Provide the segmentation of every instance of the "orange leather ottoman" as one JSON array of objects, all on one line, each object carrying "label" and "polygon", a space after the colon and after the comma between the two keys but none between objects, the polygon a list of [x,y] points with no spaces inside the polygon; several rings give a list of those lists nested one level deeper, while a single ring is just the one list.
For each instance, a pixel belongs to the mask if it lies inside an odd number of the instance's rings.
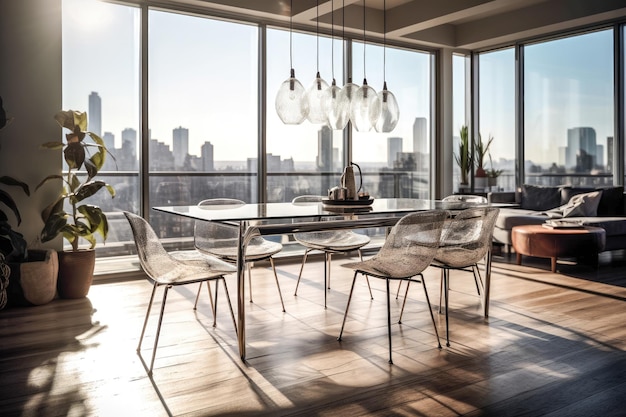
[{"label": "orange leather ottoman", "polygon": [[556,273],[556,262],[558,257],[596,256],[604,250],[606,237],[604,228],[594,227],[566,228],[548,228],[541,225],[524,225],[512,227],[512,245],[517,254],[517,264],[520,265],[522,255],[546,258],[551,258],[551,271]]}]

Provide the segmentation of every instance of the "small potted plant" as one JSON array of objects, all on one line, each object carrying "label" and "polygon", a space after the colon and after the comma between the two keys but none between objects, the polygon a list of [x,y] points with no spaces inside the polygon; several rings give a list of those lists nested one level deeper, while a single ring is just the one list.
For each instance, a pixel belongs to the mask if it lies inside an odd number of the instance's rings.
[{"label": "small potted plant", "polygon": [[488,181],[488,187],[492,187],[497,185],[497,178],[502,174],[503,170],[494,168],[492,158],[490,153],[488,154],[491,168],[486,170],[485,171],[487,175]]},{"label": "small potted plant", "polygon": [[[68,170],[65,176],[56,174],[50,175],[43,179],[37,187],[38,189],[49,181],[63,181],[62,193],[48,206],[41,212],[44,225],[41,235],[42,242],[50,241],[60,234],[72,245],[71,250],[59,252],[59,270],[58,287],[59,295],[64,298],[81,298],[86,296],[91,285],[95,263],[96,234],[99,234],[105,242],[108,234],[108,219],[100,207],[85,203],[87,199],[102,189],[107,190],[112,197],[116,196],[113,187],[103,181],[94,179],[104,164],[108,151],[102,139],[97,134],[87,131],[87,113],[71,110],[58,112],[54,118],[60,126],[70,131],[66,136],[66,142],[54,141],[45,143],[41,146],[46,149],[62,150]],[[80,239],[86,240],[89,244],[89,248],[79,247]]]}]

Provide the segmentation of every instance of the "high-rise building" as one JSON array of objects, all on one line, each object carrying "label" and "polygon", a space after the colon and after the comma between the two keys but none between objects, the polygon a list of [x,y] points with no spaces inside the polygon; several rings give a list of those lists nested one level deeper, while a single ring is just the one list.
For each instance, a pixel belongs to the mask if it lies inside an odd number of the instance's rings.
[{"label": "high-rise building", "polygon": [[610,172],[609,173],[613,172],[614,154],[614,139],[611,135],[611,137],[607,137],[607,162],[606,160],[607,172]]},{"label": "high-rise building", "polygon": [[414,122],[413,129],[413,153],[420,153],[423,155],[429,153],[429,143],[427,129],[428,126],[427,119],[423,117],[416,117]]},{"label": "high-rise building", "polygon": [[211,143],[207,141],[201,147],[202,171],[206,172],[215,171],[214,162],[214,147]]},{"label": "high-rise building", "polygon": [[387,140],[387,165],[389,168],[393,168],[395,163],[398,159],[398,154],[403,151],[403,139],[400,137],[388,137]]},{"label": "high-rise building", "polygon": [[130,128],[126,128],[121,133],[122,141],[121,152],[117,155],[116,155],[118,167],[123,170],[134,170],[138,168],[137,151],[137,130]]},{"label": "high-rise building", "polygon": [[176,169],[180,169],[184,167],[186,158],[189,150],[189,133],[188,129],[181,126],[177,128],[173,129],[173,149],[174,161]]},{"label": "high-rise building", "polygon": [[88,103],[88,126],[89,130],[99,136],[102,136],[102,110],[101,99],[97,92],[92,92],[89,96]]},{"label": "high-rise building", "polygon": [[318,154],[316,160],[316,164],[319,171],[333,171],[333,163],[332,158],[333,154],[332,141],[332,130],[327,126],[323,126],[318,132]]},{"label": "high-rise building", "polygon": [[577,127],[568,129],[567,134],[566,169],[572,169],[578,172],[590,171],[595,165],[597,148],[596,141],[596,133],[594,129],[590,127]]}]

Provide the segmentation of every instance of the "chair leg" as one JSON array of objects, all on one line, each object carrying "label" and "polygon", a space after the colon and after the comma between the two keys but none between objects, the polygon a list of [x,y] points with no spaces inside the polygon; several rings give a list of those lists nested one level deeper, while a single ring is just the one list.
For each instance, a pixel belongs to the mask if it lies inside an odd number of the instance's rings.
[{"label": "chair leg", "polygon": [[[369,278],[366,274],[365,276],[368,287],[371,299],[372,300],[373,300],[373,296],[369,280]],[[361,249],[359,247],[358,251],[361,263],[362,261],[363,263],[363,258]]]},{"label": "chair leg", "polygon": [[153,302],[155,294],[158,284],[154,283],[151,295],[146,314],[144,322],[139,340],[137,348],[137,352],[139,352],[140,351],[145,332],[148,320]]},{"label": "chair leg", "polygon": [[438,310],[439,314],[442,314],[442,304],[443,298],[442,300],[444,289],[444,280],[445,268],[441,268],[440,284],[439,303],[439,308]]},{"label": "chair leg", "polygon": [[272,257],[270,257],[269,260],[271,264],[275,278],[276,283],[281,303],[282,307],[282,311],[285,312],[285,308],[279,282],[276,271],[274,261]]},{"label": "chair leg", "polygon": [[[219,280],[215,280],[215,284],[216,288],[215,293],[215,299],[212,303],[213,314],[214,318],[213,327],[216,327],[217,308],[218,298],[218,294]],[[207,287],[209,283],[209,281],[208,280],[207,283]]]},{"label": "chair leg", "polygon": [[332,255],[331,251],[326,253],[326,258],[325,262],[327,274],[326,275],[326,279],[327,289],[331,289],[330,285],[331,267],[331,259]]},{"label": "chair leg", "polygon": [[297,296],[297,292],[304,266],[305,263],[309,252],[312,250],[308,249],[306,249],[304,254],[303,259],[298,277],[298,279],[294,293],[294,296]]},{"label": "chair leg", "polygon": [[449,291],[448,293],[449,287],[449,269],[444,269],[444,288],[445,310],[446,332],[446,346],[448,347],[450,346],[449,337]]},{"label": "chair leg", "polygon": [[330,253],[326,251],[325,255],[324,274],[324,307],[326,310],[327,306],[327,288],[330,289],[329,277],[330,275]]},{"label": "chair leg", "polygon": [[[207,285],[207,289],[211,306],[211,310],[213,314],[215,320],[215,308],[213,299],[212,292],[209,282],[209,281],[206,282]],[[194,310],[196,310],[200,295],[202,286],[202,283],[200,283],[196,297],[194,304]]]},{"label": "chair leg", "polygon": [[153,349],[152,356],[149,368],[148,374],[152,376],[153,367],[156,355],[159,337],[163,319],[164,311],[168,292],[171,287],[172,286],[166,285],[164,291],[164,293],[158,322]]},{"label": "chair leg", "polygon": [[402,306],[398,323],[401,324],[402,320],[403,312],[405,307],[406,301],[408,297],[408,292],[410,284],[411,281],[409,280],[408,279],[406,288],[403,302]]},{"label": "chair leg", "polygon": [[387,312],[387,321],[388,333],[389,355],[389,361],[388,359],[389,364],[393,364],[392,357],[392,345],[391,328],[391,324],[390,301],[390,280],[386,278]]},{"label": "chair leg", "polygon": [[[238,331],[236,322],[228,290],[225,279],[223,276],[216,280],[216,293],[217,293],[217,284],[219,280],[223,281],[224,287],[224,289],[226,297],[230,311],[236,335],[238,334]],[[216,294],[216,298],[217,298],[217,294]]]},{"label": "chair leg", "polygon": [[340,333],[337,339],[338,341],[342,341],[342,336],[345,324],[348,311],[354,288],[356,279],[358,273],[356,270],[353,277],[353,280],[350,291],[349,296],[347,303],[341,328]]},{"label": "chair leg", "polygon": [[[420,274],[422,284],[427,302],[428,309],[430,314],[438,344],[438,348],[441,349],[441,345],[435,320],[428,294],[425,282],[423,275]],[[446,326],[446,333],[447,331],[447,324]],[[446,308],[446,312],[447,314],[447,310]],[[449,342],[448,345],[449,347]]]},{"label": "chair leg", "polygon": [[250,303],[253,303],[252,290],[251,270],[250,264],[248,261],[246,264],[246,271],[248,276],[249,284],[248,286],[249,288]]},{"label": "chair leg", "polygon": [[483,284],[482,278],[477,264],[474,264],[471,266],[474,277],[475,282],[478,295],[480,296],[481,294],[480,288]]},{"label": "chair leg", "polygon": [[402,280],[400,280],[398,284],[398,287],[396,293],[396,301],[399,297],[399,293],[401,288],[402,282]]}]

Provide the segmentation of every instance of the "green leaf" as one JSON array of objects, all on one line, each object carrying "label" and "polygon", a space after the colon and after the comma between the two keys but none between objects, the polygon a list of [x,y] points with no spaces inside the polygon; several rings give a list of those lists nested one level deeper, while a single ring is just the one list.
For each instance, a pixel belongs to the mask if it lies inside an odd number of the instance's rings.
[{"label": "green leaf", "polygon": [[0,178],[0,183],[11,186],[18,186],[22,188],[24,192],[27,196],[30,196],[29,186],[25,183],[8,176],[3,176],[1,177]]},{"label": "green leaf", "polygon": [[[104,182],[105,181],[98,180],[92,181],[84,184],[76,191],[75,196],[77,203],[93,195],[101,189],[101,188],[106,187],[111,194],[112,187]],[[112,195],[114,196],[114,190]]]},{"label": "green leaf", "polygon": [[40,148],[50,149],[55,150],[59,150],[61,149],[66,145],[62,142],[55,141],[53,142],[47,142],[41,145],[40,144]]},{"label": "green leaf", "polygon": [[70,169],[79,169],[83,164],[85,160],[85,151],[83,146],[78,142],[68,143],[64,151],[64,157],[67,164]]},{"label": "green leaf", "polygon": [[17,221],[18,226],[21,222],[21,216],[18,209],[16,204],[13,199],[8,193],[3,190],[0,189],[0,202],[1,202],[11,210],[14,214],[17,220]]},{"label": "green leaf", "polygon": [[43,228],[41,234],[41,241],[45,242],[49,241],[53,239],[57,236],[68,226],[67,221],[68,215],[64,212],[55,212],[50,215],[46,220]]}]

